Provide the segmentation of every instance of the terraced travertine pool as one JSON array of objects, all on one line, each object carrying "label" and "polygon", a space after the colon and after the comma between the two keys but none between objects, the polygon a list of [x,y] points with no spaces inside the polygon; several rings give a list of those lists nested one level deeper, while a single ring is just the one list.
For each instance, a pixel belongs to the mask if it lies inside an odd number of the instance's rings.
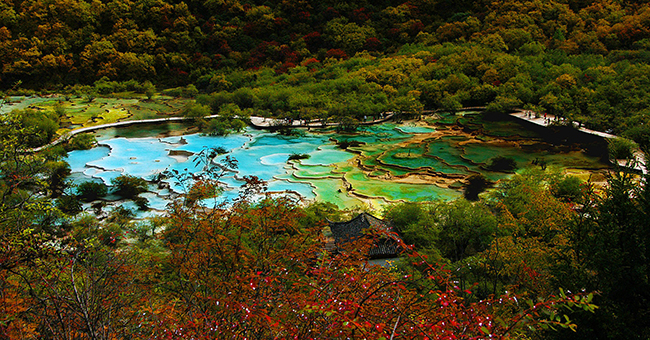
[{"label": "terraced travertine pool", "polygon": [[[461,196],[461,183],[470,175],[480,173],[495,181],[510,175],[484,170],[489,159],[499,155],[513,157],[521,168],[529,167],[534,159],[544,159],[549,165],[564,168],[574,172],[595,172],[608,167],[597,158],[589,156],[579,150],[579,146],[558,148],[545,142],[534,133],[510,121],[483,121],[478,113],[465,113],[461,115],[448,114],[431,119],[403,124],[384,123],[380,125],[363,127],[355,134],[340,134],[330,130],[320,130],[296,137],[249,129],[245,133],[219,137],[196,134],[170,137],[158,137],[159,130],[148,132],[140,127],[102,131],[97,135],[101,145],[91,150],[70,152],[68,157],[73,173],[73,181],[100,180],[110,184],[111,179],[122,174],[129,174],[150,180],[165,170],[196,172],[202,171],[191,159],[204,148],[221,147],[229,151],[227,155],[236,159],[239,165],[237,169],[231,169],[222,181],[226,188],[220,199],[231,200],[236,197],[244,175],[256,176],[268,183],[268,191],[279,194],[290,195],[302,200],[320,200],[334,203],[341,208],[364,204],[374,209],[393,201],[449,200]],[[169,200],[169,190],[154,190],[147,195],[151,208],[163,211]],[[294,153],[310,155],[308,159],[288,161],[289,156]],[[180,184],[168,179],[171,191],[180,192],[184,190]],[[342,149],[336,145],[345,141],[354,146]],[[219,162],[223,155],[213,161]]]}]

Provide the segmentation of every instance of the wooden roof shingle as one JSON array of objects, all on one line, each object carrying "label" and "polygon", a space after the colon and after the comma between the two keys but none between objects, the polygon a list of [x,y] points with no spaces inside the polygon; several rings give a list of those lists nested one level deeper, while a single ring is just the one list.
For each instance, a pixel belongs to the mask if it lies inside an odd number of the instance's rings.
[{"label": "wooden roof shingle", "polygon": [[329,222],[330,229],[335,240],[338,250],[340,250],[339,246],[345,243],[354,241],[362,237],[367,236],[369,232],[377,231],[381,232],[392,233],[391,236],[383,237],[376,241],[374,245],[370,250],[368,256],[374,258],[396,257],[400,251],[398,244],[394,238],[397,237],[394,229],[391,223],[373,216],[367,213],[362,213],[348,222]]}]

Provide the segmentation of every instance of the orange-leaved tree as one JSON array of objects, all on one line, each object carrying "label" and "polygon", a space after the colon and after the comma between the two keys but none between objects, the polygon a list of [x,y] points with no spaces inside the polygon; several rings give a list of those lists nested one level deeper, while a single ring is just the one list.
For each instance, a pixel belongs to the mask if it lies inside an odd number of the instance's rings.
[{"label": "orange-leaved tree", "polygon": [[[590,295],[567,296],[562,292],[533,301],[511,293],[496,295],[474,303],[466,298],[472,291],[460,289],[449,272],[432,265],[405,244],[401,245],[405,253],[424,271],[414,275],[371,264],[365,256],[374,236],[390,237],[392,235],[374,235],[358,240],[340,253],[330,254],[324,250],[321,225],[302,225],[303,209],[295,202],[285,198],[273,198],[258,190],[245,190],[246,194],[229,206],[216,206],[208,210],[196,204],[176,204],[172,206],[163,238],[168,251],[158,273],[158,309],[142,317],[139,322],[151,337],[204,339],[217,338],[394,338],[450,339],[459,338],[513,338],[525,331],[557,326],[574,327],[567,319],[560,319],[562,307],[570,304],[576,308],[593,309]],[[252,200],[252,193],[260,195],[262,199]],[[261,184],[251,179],[248,184]]]},{"label": "orange-leaved tree", "polygon": [[[138,328],[134,321],[147,301],[148,286],[141,275],[133,254],[127,249],[117,249],[105,246],[96,237],[78,242],[73,242],[62,249],[52,252],[49,256],[32,261],[28,264],[15,268],[11,271],[13,286],[12,293],[16,295],[16,299],[23,299],[28,308],[20,307],[13,310],[14,317],[21,323],[7,329],[9,339],[51,338],[56,339],[110,339],[129,338]],[[20,336],[15,336],[17,325],[23,325]],[[25,332],[31,330],[31,335]]]}]

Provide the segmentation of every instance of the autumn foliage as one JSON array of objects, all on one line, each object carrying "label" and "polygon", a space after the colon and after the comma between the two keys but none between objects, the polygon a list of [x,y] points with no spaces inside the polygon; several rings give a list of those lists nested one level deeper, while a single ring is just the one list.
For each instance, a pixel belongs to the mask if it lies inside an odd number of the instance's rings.
[{"label": "autumn foliage", "polygon": [[49,253],[2,270],[2,337],[10,339],[48,338],[63,339],[203,339],[226,338],[362,338],[479,339],[487,337],[513,338],[531,330],[575,326],[560,316],[564,306],[591,310],[591,295],[540,294],[535,301],[512,292],[477,300],[470,289],[460,289],[451,272],[429,262],[406,244],[402,244],[406,258],[420,269],[416,272],[406,273],[369,263],[366,255],[374,237],[393,237],[389,235],[370,235],[336,254],[325,251],[321,224],[307,223],[306,210],[289,199],[268,197],[263,182],[249,177],[243,195],[228,206],[207,207],[194,200],[180,200],[171,206],[159,238],[130,244],[121,240],[118,247],[106,244],[91,236],[61,238]]},{"label": "autumn foliage", "polygon": [[[164,306],[173,306],[172,313],[151,312],[148,322],[157,338],[259,337],[264,338],[423,338],[436,339],[500,337],[509,337],[518,333],[523,326],[539,327],[561,323],[547,318],[558,305],[567,302],[566,297],[550,297],[527,308],[518,307],[517,295],[507,295],[470,303],[471,290],[462,291],[454,282],[449,272],[428,264],[416,253],[409,249],[411,260],[427,268],[419,275],[405,275],[367,262],[363,255],[371,244],[358,244],[348,253],[333,255],[323,251],[320,226],[301,226],[302,211],[293,202],[282,199],[266,199],[257,203],[242,201],[229,209],[205,210],[174,206],[163,238],[170,252],[159,275],[167,278],[159,285],[166,293]],[[588,299],[577,296],[580,306],[589,307]]]}]

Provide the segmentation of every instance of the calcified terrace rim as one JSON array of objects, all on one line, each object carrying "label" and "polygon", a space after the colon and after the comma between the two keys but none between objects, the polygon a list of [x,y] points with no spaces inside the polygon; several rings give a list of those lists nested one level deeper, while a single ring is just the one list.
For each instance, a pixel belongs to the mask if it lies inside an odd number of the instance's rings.
[{"label": "calcified terrace rim", "polygon": [[[459,196],[458,183],[469,175],[485,171],[479,167],[486,163],[474,161],[471,157],[466,157],[464,147],[471,145],[497,145],[504,142],[516,149],[517,143],[496,138],[484,138],[474,132],[470,133],[462,131],[462,126],[448,126],[444,129],[431,128],[431,132],[408,134],[399,131],[396,126],[390,125],[363,127],[367,131],[352,135],[339,135],[332,132],[308,133],[307,137],[299,138],[282,137],[271,133],[252,130],[243,135],[234,135],[246,140],[230,150],[230,155],[236,158],[240,155],[244,158],[232,179],[223,183],[233,188],[234,181],[240,181],[250,167],[271,167],[262,171],[278,190],[270,188],[269,192],[298,194],[303,200],[322,199],[333,199],[342,205],[340,198],[322,196],[343,195],[364,201],[370,199],[388,202],[411,200],[410,194],[419,187],[423,189],[437,187],[449,192],[446,197]],[[164,144],[167,155],[178,153],[190,157],[193,146],[186,143],[201,143],[196,141],[204,137],[195,134],[191,135],[158,138],[156,142]],[[411,143],[418,147],[422,162],[432,162],[463,171],[467,174],[446,173],[433,166],[413,166],[412,157],[403,160],[389,155],[394,150],[407,148]],[[280,163],[281,155],[303,150],[311,154],[321,154],[326,160],[313,159],[309,161],[293,161]],[[364,139],[377,142],[363,144],[342,150],[334,147],[334,141]],[[446,157],[459,157],[458,162],[449,163],[447,159],[435,155],[434,146],[446,145],[455,149]],[[395,191],[387,196],[372,188]],[[293,184],[307,186],[297,190],[290,188]],[[261,157],[274,156],[266,159],[271,164],[263,164]],[[115,152],[109,143],[101,142],[111,150],[109,154]],[[410,122],[423,127],[424,122]],[[329,186],[327,190],[318,189],[322,185]],[[435,197],[439,192],[435,190],[429,193]],[[110,167],[102,166],[107,171],[115,170]],[[316,171],[310,176],[310,167]],[[292,143],[298,143],[299,147],[295,148]],[[271,151],[264,153],[265,148]]]}]

